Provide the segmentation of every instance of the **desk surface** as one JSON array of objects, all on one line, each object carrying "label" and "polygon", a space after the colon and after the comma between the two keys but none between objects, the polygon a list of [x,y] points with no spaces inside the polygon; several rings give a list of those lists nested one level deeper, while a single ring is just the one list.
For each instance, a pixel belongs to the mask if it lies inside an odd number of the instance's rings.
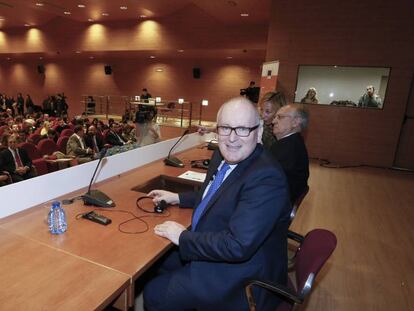
[{"label": "desk surface", "polygon": [[54,249],[31,240],[0,229],[0,273],[3,284],[0,288],[0,305],[2,310],[89,310],[102,309],[125,290],[130,285],[130,280],[127,275],[108,269],[75,256]]},{"label": "desk surface", "polygon": [[[208,158],[212,152],[205,149],[194,149],[178,155],[187,166],[183,168],[166,167],[160,160],[110,179],[99,184],[96,188],[104,192],[115,201],[117,207],[108,209],[99,209],[98,213],[109,217],[113,222],[107,226],[94,223],[82,218],[76,219],[77,215],[96,209],[97,208],[85,207],[81,201],[76,201],[71,205],[64,205],[68,221],[68,230],[65,234],[58,236],[51,235],[48,231],[46,219],[50,207],[50,203],[34,207],[17,214],[4,218],[0,224],[0,228],[58,250],[62,251],[107,268],[128,275],[132,282],[137,278],[172,246],[169,241],[152,233],[154,226],[168,219],[176,221],[186,226],[190,226],[192,210],[175,207],[169,207],[166,214],[148,214],[138,210],[135,203],[137,198],[145,194],[130,190],[133,187],[143,183],[154,177],[162,174],[173,176],[177,176],[190,169],[189,161],[195,159]],[[118,229],[118,224],[133,217],[119,210],[132,212],[137,216],[145,216],[145,220],[148,224],[148,229],[145,233],[133,234],[122,233]],[[136,219],[121,228],[125,231],[145,231],[145,225]],[[82,194],[87,190],[83,189],[59,199],[71,198]],[[150,210],[154,207],[150,200],[140,202],[144,207]],[[101,282],[96,282],[96,288],[100,287]]]}]

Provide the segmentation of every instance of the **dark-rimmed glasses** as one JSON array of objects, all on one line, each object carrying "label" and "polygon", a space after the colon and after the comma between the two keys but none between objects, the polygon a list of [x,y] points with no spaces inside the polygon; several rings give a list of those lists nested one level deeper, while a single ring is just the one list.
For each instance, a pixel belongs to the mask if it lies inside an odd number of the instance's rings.
[{"label": "dark-rimmed glasses", "polygon": [[253,127],[235,127],[221,126],[217,126],[217,133],[222,136],[227,136],[231,135],[231,132],[234,131],[237,136],[242,137],[246,137],[250,135],[250,133],[259,127],[259,124]]}]

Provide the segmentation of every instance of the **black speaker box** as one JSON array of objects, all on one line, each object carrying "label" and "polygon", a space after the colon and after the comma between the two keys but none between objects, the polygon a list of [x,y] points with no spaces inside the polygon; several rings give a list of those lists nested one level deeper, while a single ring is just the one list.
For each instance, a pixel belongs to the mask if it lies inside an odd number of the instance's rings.
[{"label": "black speaker box", "polygon": [[44,74],[45,73],[45,69],[44,65],[38,65],[37,68],[38,73],[40,74]]},{"label": "black speaker box", "polygon": [[107,64],[104,68],[106,76],[107,75],[113,74],[112,73],[112,67],[108,65]]},{"label": "black speaker box", "polygon": [[198,79],[200,79],[201,75],[201,71],[200,68],[195,67],[194,69],[193,67],[193,78]]}]

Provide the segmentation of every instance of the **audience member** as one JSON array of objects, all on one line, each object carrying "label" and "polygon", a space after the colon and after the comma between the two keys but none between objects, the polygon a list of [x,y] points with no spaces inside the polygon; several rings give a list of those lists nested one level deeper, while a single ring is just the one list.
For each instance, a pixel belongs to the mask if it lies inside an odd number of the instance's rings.
[{"label": "audience member", "polygon": [[51,126],[50,122],[48,121],[44,121],[43,124],[43,126],[40,132],[40,135],[46,137]]},{"label": "audience member", "polygon": [[262,143],[265,149],[269,150],[276,139],[273,133],[273,124],[272,122],[274,118],[277,111],[283,106],[287,105],[286,99],[283,93],[278,91],[273,91],[267,93],[262,97],[260,105],[261,111],[261,116],[264,122],[263,129]]},{"label": "audience member", "polygon": [[95,154],[99,153],[102,148],[104,147],[104,143],[101,135],[97,135],[96,129],[94,125],[92,125],[88,127],[87,136],[86,134],[85,140],[86,146],[93,150],[93,151]]},{"label": "audience member", "polygon": [[18,93],[17,98],[17,107],[18,115],[19,115],[23,116],[24,114],[24,99],[22,95],[22,93]]},{"label": "audience member", "polygon": [[[163,199],[166,203],[195,208],[191,229],[173,221],[167,221],[154,228],[155,234],[167,238],[177,246],[162,264],[159,275],[149,282],[144,289],[144,302],[148,311],[157,310],[246,310],[247,304],[244,289],[245,281],[251,279],[264,279],[282,284],[287,284],[287,231],[290,209],[289,195],[285,177],[281,169],[268,153],[264,152],[261,142],[262,127],[257,109],[246,99],[241,97],[230,100],[221,107],[217,115],[219,150],[213,155],[202,190],[196,193],[174,193],[162,190],[153,190],[149,194],[157,204]],[[257,310],[275,310],[279,300],[276,295],[271,295],[265,290],[257,288]]]},{"label": "audience member", "polygon": [[273,121],[273,132],[277,139],[270,150],[273,155],[278,161],[282,167],[286,175],[288,181],[290,193],[290,198],[292,203],[302,194],[307,186],[307,182],[309,175],[309,162],[307,150],[301,133],[307,126],[309,117],[307,112],[301,105],[288,105],[280,108],[277,113]]},{"label": "audience member", "polygon": [[25,104],[27,113],[30,114],[32,114],[34,111],[34,104],[29,94],[27,94],[26,97]]},{"label": "audience member", "polygon": [[140,99],[141,101],[146,103],[150,102],[147,100],[153,97],[152,96],[145,87],[144,89],[143,87],[142,91],[142,95],[141,93]]},{"label": "audience member", "polygon": [[156,115],[154,109],[153,111],[149,111],[148,114],[147,118],[144,123],[140,124],[139,133],[137,133],[137,143],[139,146],[143,146],[155,143],[160,141],[161,133],[160,134],[160,129],[158,125],[155,121],[156,119]]},{"label": "audience member", "polygon": [[24,149],[17,147],[17,135],[13,134],[7,137],[7,142],[8,148],[4,149],[0,152],[0,162],[4,170],[8,172],[11,177],[13,182],[17,182],[37,176],[32,165],[32,163],[28,155]]},{"label": "audience member", "polygon": [[301,99],[301,104],[318,104],[319,102],[317,98],[317,93],[316,88],[312,87],[307,91],[306,96]]},{"label": "audience member", "polygon": [[106,143],[107,143],[113,146],[122,146],[130,142],[125,141],[122,137],[121,134],[121,130],[122,130],[119,124],[115,122],[114,122],[110,128],[110,129],[106,137]]},{"label": "audience member", "polygon": [[92,149],[86,146],[84,139],[85,134],[84,131],[84,127],[81,125],[76,125],[74,129],[74,134],[70,136],[67,145],[67,150],[66,154],[69,156],[74,156],[80,164],[88,162],[92,160],[94,153]]},{"label": "audience member", "polygon": [[358,103],[358,107],[368,107],[377,108],[381,106],[381,99],[379,95],[375,94],[375,89],[372,85],[368,85],[366,89],[366,93],[361,96]]},{"label": "audience member", "polygon": [[260,90],[260,88],[255,86],[255,81],[250,81],[249,85],[247,88],[243,89],[240,90],[240,95],[244,95],[247,98],[253,103],[257,104],[258,102]]}]

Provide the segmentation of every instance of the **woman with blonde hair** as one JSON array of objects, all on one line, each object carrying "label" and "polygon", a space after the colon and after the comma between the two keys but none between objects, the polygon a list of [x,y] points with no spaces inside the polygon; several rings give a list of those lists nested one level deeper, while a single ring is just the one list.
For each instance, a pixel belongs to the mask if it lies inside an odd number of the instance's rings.
[{"label": "woman with blonde hair", "polygon": [[283,93],[279,91],[274,91],[266,93],[262,98],[259,105],[262,119],[264,123],[263,128],[262,143],[265,149],[270,150],[271,145],[277,140],[273,134],[273,126],[272,122],[277,112],[281,107],[286,105],[287,103],[286,99]]},{"label": "woman with blonde hair", "polygon": [[312,88],[309,88],[305,96],[305,97],[302,98],[301,103],[302,104],[318,104],[317,93],[316,89],[314,87],[310,87]]}]

